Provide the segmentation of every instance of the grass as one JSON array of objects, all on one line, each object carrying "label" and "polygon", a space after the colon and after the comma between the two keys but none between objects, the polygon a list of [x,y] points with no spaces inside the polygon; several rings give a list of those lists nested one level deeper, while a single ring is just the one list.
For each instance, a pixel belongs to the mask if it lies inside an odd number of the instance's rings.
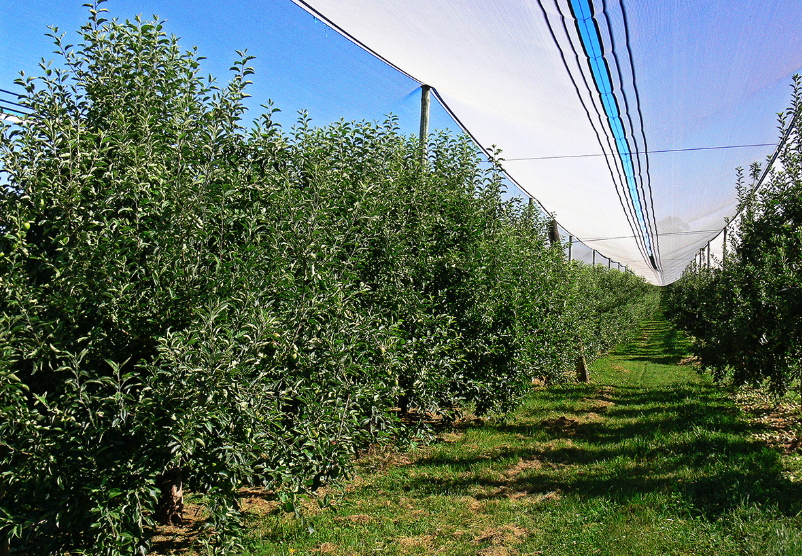
[{"label": "grass", "polygon": [[802,467],[798,456],[784,456],[757,439],[763,425],[747,421],[728,393],[697,373],[693,365],[682,364],[688,346],[663,318],[658,318],[645,324],[638,339],[596,362],[591,369],[592,383],[537,389],[508,421],[499,423],[474,421],[443,435],[438,443],[404,453],[374,452],[361,460],[357,475],[338,496],[332,508],[309,509],[304,522],[276,511],[250,513],[248,547],[252,555],[303,554],[593,555],[802,555],[802,483],[796,481]]}]

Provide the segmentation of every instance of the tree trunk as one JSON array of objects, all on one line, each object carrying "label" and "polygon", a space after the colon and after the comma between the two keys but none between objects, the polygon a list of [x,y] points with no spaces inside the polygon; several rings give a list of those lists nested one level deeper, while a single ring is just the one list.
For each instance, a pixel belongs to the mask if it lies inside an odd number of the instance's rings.
[{"label": "tree trunk", "polygon": [[183,516],[183,490],[182,475],[180,467],[172,467],[156,478],[157,486],[160,490],[160,497],[157,504],[155,515],[157,522],[163,525],[171,525],[182,522]]},{"label": "tree trunk", "polygon": [[407,416],[409,411],[409,404],[410,396],[406,392],[398,397],[398,404],[401,416]]},{"label": "tree trunk", "polygon": [[577,358],[576,363],[576,374],[578,382],[586,383],[590,382],[590,378],[584,354],[580,354]]}]

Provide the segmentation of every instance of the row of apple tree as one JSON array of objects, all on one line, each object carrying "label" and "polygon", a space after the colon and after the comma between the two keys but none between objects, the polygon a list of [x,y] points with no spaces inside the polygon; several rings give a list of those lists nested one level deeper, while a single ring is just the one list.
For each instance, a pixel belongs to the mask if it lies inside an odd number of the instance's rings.
[{"label": "row of apple tree", "polygon": [[712,371],[715,378],[741,385],[765,386],[778,395],[799,384],[802,358],[802,328],[799,323],[802,312],[802,149],[799,114],[802,98],[802,79],[794,76],[792,105],[780,115],[780,132],[784,139],[775,165],[757,188],[763,172],[759,164],[752,165],[749,180],[745,179],[741,170],[738,174],[739,215],[730,226],[724,259],[715,265],[691,265],[680,280],[667,289],[668,315],[693,338],[693,349],[703,367]]},{"label": "row of apple tree", "polygon": [[219,86],[202,78],[196,53],[183,52],[158,21],[105,22],[94,8],[77,47],[67,48],[55,39],[62,63],[42,68],[42,76],[18,81],[30,116],[20,125],[2,127],[0,154],[5,180],[0,197],[0,541],[7,538],[14,553],[146,554],[157,523],[180,519],[183,489],[205,494],[212,540],[224,548],[236,545],[239,488],[259,484],[273,490],[290,511],[298,495],[346,475],[356,452],[369,445],[419,433],[414,416],[502,413],[514,407],[536,378],[555,384],[572,378],[578,355],[590,360],[627,337],[654,305],[655,291],[634,275],[564,261],[561,247],[548,245],[545,220],[521,202],[502,200],[502,176],[465,138],[433,134],[424,164],[417,140],[401,135],[393,118],[381,124],[340,122],[317,129],[303,116],[289,132],[272,122],[270,108],[251,125],[242,123],[250,68],[247,56],[235,63],[229,85]]}]

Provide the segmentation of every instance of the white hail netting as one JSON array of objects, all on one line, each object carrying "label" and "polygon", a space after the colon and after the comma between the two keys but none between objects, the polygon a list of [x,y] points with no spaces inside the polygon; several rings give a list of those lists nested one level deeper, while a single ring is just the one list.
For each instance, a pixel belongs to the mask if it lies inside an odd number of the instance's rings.
[{"label": "white hail netting", "polygon": [[[790,100],[790,76],[802,68],[802,42],[799,37],[802,3],[796,0],[469,0],[292,0],[362,46],[420,82],[432,86],[449,111],[483,148],[500,146],[507,175],[557,217],[561,227],[585,244],[582,260],[595,249],[658,285],[676,280],[701,247],[718,234],[736,205],[735,168],[766,159],[777,143],[776,115]],[[679,149],[759,144],[754,147],[675,151]]]}]

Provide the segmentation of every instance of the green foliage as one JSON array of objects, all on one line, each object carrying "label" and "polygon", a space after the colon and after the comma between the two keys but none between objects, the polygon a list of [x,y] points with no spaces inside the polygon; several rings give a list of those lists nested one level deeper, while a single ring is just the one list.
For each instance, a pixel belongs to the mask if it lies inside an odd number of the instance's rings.
[{"label": "green foliage", "polygon": [[628,274],[610,271],[598,266],[587,266],[579,265],[574,269],[576,288],[576,309],[579,313],[579,334],[584,352],[590,362],[619,344],[630,341],[643,320],[651,318],[657,309],[659,302],[659,290]]},{"label": "green foliage", "polygon": [[507,553],[587,556],[592,555],[797,555],[802,553],[802,487],[798,480],[802,458],[771,449],[753,436],[765,430],[750,414],[741,412],[725,389],[715,387],[707,376],[700,376],[692,365],[678,364],[688,355],[686,339],[658,313],[641,327],[635,340],[594,363],[592,384],[568,384],[533,390],[507,420],[462,423],[442,441],[401,454],[376,449],[359,460],[360,481],[332,508],[308,517],[315,534],[292,517],[276,514],[252,516],[247,540],[250,555],[337,553],[342,554],[478,554]]},{"label": "green foliage", "polygon": [[802,353],[802,331],[799,326],[799,316],[802,311],[802,147],[799,127],[802,122],[794,117],[801,110],[802,78],[794,76],[793,101],[789,109],[780,115],[780,131],[789,136],[780,149],[778,169],[772,170],[763,186],[755,191],[754,184],[760,174],[760,165],[753,165],[750,173],[754,186],[747,187],[739,169],[738,184],[740,218],[730,234],[726,257],[721,268],[692,268],[666,292],[672,318],[695,338],[694,351],[704,365],[719,379],[729,378],[736,384],[767,384],[774,393],[783,394],[800,376]]},{"label": "green foliage", "polygon": [[484,165],[467,138],[433,136],[427,165],[421,164],[417,141],[400,135],[393,118],[382,124],[341,122],[315,129],[304,116],[288,134],[271,122],[272,107],[247,129],[241,122],[250,68],[243,52],[226,87],[201,78],[198,54],[182,51],[158,21],[105,21],[94,4],[76,47],[65,44],[55,28],[52,34],[64,66],[42,63],[43,76],[18,80],[27,93],[21,103],[33,113],[20,127],[2,127],[0,150],[6,181],[0,195],[0,539],[9,537],[14,552],[127,554],[148,552],[164,478],[177,476],[186,488],[204,495],[210,515],[208,541],[223,550],[237,548],[239,487],[256,484],[271,488],[292,512],[299,496],[347,474],[357,449],[417,431],[398,413],[451,415],[468,405],[481,414],[514,408],[535,378],[566,381],[579,351],[596,354],[627,334],[650,305],[649,287],[631,275],[567,265],[546,242],[545,221],[518,201],[501,201],[502,178],[497,165]]}]

